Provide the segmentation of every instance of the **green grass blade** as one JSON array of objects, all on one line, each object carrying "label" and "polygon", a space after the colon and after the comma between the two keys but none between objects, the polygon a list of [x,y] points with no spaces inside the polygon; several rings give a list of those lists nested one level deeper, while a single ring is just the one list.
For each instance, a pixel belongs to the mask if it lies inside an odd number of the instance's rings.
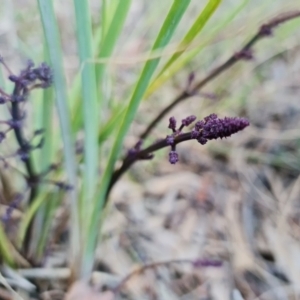
[{"label": "green grass blade", "polygon": [[117,127],[119,125],[119,121],[123,118],[124,114],[125,111],[124,106],[119,106],[121,107],[117,107],[112,113],[112,115],[111,117],[101,128],[99,135],[98,143],[100,144],[102,143],[110,137],[112,133]]},{"label": "green grass blade", "polygon": [[[44,142],[43,146],[39,152],[39,156],[37,157],[38,165],[37,172],[43,172],[48,169],[53,162],[53,145],[52,141],[54,136],[52,127],[53,107],[54,94],[53,89],[44,89],[43,92],[43,96],[41,104],[41,108],[38,115],[40,116],[39,124],[38,128],[42,128],[44,130],[43,137],[45,141]],[[51,211],[50,208],[52,204],[47,201],[42,204],[38,211],[35,219],[34,228],[34,234],[35,238],[31,242],[30,249],[30,253],[36,253],[36,249],[44,249],[45,244],[42,242],[46,241],[40,237],[48,232],[48,225],[46,229],[45,227],[46,221],[49,217],[48,216]],[[39,193],[45,193],[44,188],[40,186]]]},{"label": "green grass blade", "polygon": [[204,9],[200,13],[191,27],[186,34],[183,39],[180,43],[178,47],[179,50],[171,57],[165,65],[160,72],[157,77],[158,77],[170,67],[185,51],[188,47],[193,41],[200,33],[204,27],[207,22],[213,14],[218,7],[222,1],[223,0],[209,0],[207,4]]},{"label": "green grass blade", "polygon": [[145,98],[147,98],[159,88],[168,80],[171,78],[193,59],[202,50],[210,43],[212,38],[216,34],[222,29],[228,25],[239,13],[244,7],[248,4],[249,0],[245,0],[236,7],[227,15],[221,20],[219,20],[218,24],[211,31],[208,35],[197,48],[187,51],[179,57],[170,65],[166,71],[160,72],[159,76],[156,77],[149,86],[145,95]]},{"label": "green grass blade", "polygon": [[0,254],[3,259],[7,264],[12,265],[15,263],[13,254],[11,250],[11,244],[6,235],[1,222],[0,225]]},{"label": "green grass blade", "polygon": [[86,62],[93,58],[92,33],[92,27],[89,6],[89,2],[81,0],[74,0],[76,25],[76,30],[81,69],[81,81],[83,105],[84,138],[84,173],[83,177],[84,192],[83,196],[84,202],[81,206],[82,217],[83,216],[89,215],[88,211],[93,209],[90,204],[94,196],[97,183],[98,155],[98,143],[99,115],[98,111],[96,77],[94,64]]},{"label": "green grass blade", "polygon": [[115,16],[116,8],[120,2],[124,2],[122,1],[120,1],[102,0],[101,15],[101,29],[102,39],[103,39],[107,32],[107,30],[109,27],[111,23],[114,16]]},{"label": "green grass blade", "polygon": [[[113,51],[118,38],[122,29],[131,4],[131,0],[115,1],[110,2],[103,0],[101,29],[96,29],[94,52],[96,58],[103,58],[110,57]],[[82,108],[81,97],[79,96],[80,90],[80,83],[79,76],[76,76],[71,90],[69,99],[72,104],[72,123],[73,129],[76,133],[83,122],[81,112]],[[103,80],[106,67],[105,63],[96,63],[95,67],[96,69],[96,74],[98,89],[98,101],[102,102],[104,97],[103,94]]]},{"label": "green grass blade", "polygon": [[[103,30],[104,32],[103,38],[102,38],[97,57],[101,59],[104,58],[110,57],[114,48],[114,47],[122,29],[127,15],[131,4],[131,0],[123,0],[118,2],[118,5],[114,11],[113,18],[110,23],[107,30]],[[97,82],[101,84],[105,68],[105,64],[101,63],[97,65],[96,70],[97,78]],[[101,15],[106,15],[105,13]]]},{"label": "green grass blade", "polygon": [[[137,111],[138,107],[161,58],[155,58],[147,61],[137,82],[124,117],[122,121],[107,164],[101,181],[99,193],[90,224],[90,234],[84,255],[85,257],[83,263],[87,273],[92,269],[92,260],[98,233],[98,225],[100,216],[99,215],[101,211],[111,175],[125,136],[130,126]],[[175,0],[164,22],[153,46],[152,50],[161,49],[165,47],[169,42],[190,2],[190,1]]]},{"label": "green grass blade", "polygon": [[35,252],[36,252],[37,260],[40,261],[45,257],[45,252],[47,244],[49,240],[49,231],[50,231],[53,220],[54,217],[55,219],[55,212],[61,202],[63,198],[62,192],[53,192],[55,193],[50,193],[45,197],[46,205],[46,211],[40,236]]},{"label": "green grass blade", "polygon": [[[79,250],[78,244],[80,239],[79,226],[79,220],[77,200],[76,189],[76,168],[75,151],[74,149],[70,121],[69,110],[67,104],[67,97],[61,49],[59,33],[53,7],[53,0],[38,0],[40,14],[43,25],[44,33],[47,45],[50,60],[54,76],[54,85],[56,96],[56,104],[62,135],[64,147],[63,148],[66,168],[69,181],[74,187],[71,193],[71,220],[72,224],[71,231],[70,253],[71,257],[71,262],[75,264],[79,254],[75,252]],[[71,268],[77,268],[74,264]]]}]

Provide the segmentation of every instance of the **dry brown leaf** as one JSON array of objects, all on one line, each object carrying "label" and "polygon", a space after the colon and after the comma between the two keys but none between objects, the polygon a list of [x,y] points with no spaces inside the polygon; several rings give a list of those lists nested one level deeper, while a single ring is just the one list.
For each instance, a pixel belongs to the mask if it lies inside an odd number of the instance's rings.
[{"label": "dry brown leaf", "polygon": [[76,281],[71,287],[69,291],[65,296],[65,300],[115,300],[114,295],[111,291],[101,292],[97,291],[96,289],[91,286],[86,282],[80,281]]}]

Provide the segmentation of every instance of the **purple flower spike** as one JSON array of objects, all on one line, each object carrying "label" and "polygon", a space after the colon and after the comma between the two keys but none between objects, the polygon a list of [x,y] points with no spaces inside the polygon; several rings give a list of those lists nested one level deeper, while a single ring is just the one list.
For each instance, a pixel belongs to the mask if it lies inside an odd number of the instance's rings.
[{"label": "purple flower spike", "polygon": [[213,118],[207,119],[206,123],[203,128],[202,135],[202,137],[209,140],[214,139],[228,137],[237,132],[242,130],[246,127],[249,126],[249,122],[247,119],[243,118],[230,118],[226,117],[223,119]]},{"label": "purple flower spike", "polygon": [[199,131],[195,130],[192,130],[191,135],[191,139],[197,139],[198,138],[200,134]]},{"label": "purple flower spike", "polygon": [[213,113],[213,114],[210,115],[204,118],[205,122],[209,122],[208,121],[217,119],[217,115]]},{"label": "purple flower spike", "polygon": [[197,122],[196,122],[195,126],[195,130],[198,131],[203,128],[204,124],[205,124],[204,121],[199,121]]},{"label": "purple flower spike", "polygon": [[176,131],[176,121],[175,117],[171,117],[169,120],[169,124],[168,128],[173,129],[171,130]]},{"label": "purple flower spike", "polygon": [[196,119],[196,116],[192,115],[190,116],[189,116],[186,118],[182,120],[182,125],[184,126],[188,126],[193,123]]},{"label": "purple flower spike", "polygon": [[170,150],[169,157],[169,162],[172,164],[176,164],[179,160],[177,152],[172,150],[171,152]]}]

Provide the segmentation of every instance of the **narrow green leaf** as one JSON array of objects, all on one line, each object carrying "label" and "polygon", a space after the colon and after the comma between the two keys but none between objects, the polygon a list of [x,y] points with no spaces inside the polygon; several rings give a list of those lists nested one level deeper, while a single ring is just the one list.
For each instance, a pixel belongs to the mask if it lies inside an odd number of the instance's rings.
[{"label": "narrow green leaf", "polygon": [[81,81],[83,105],[84,138],[84,192],[83,197],[84,203],[81,207],[82,216],[86,217],[92,209],[92,205],[89,205],[93,198],[98,180],[97,178],[98,160],[98,138],[99,118],[97,98],[97,91],[95,70],[95,66],[91,63],[87,63],[88,60],[92,60],[93,56],[92,37],[92,27],[88,1],[74,0],[76,26],[76,30],[81,69]]},{"label": "narrow green leaf", "polygon": [[45,254],[45,249],[49,240],[49,233],[52,223],[54,216],[55,218],[54,214],[60,203],[63,198],[62,192],[54,192],[47,194],[44,201],[45,201],[46,208],[43,223],[43,225],[41,229],[41,232],[35,252],[37,257],[37,261],[41,261]]},{"label": "narrow green leaf", "polygon": [[[99,190],[99,194],[90,223],[90,234],[88,242],[86,246],[84,263],[87,273],[92,269],[92,259],[97,239],[98,231],[99,215],[101,211],[111,175],[125,136],[136,113],[139,105],[143,96],[158,65],[160,58],[155,58],[147,61],[137,82],[124,117],[120,125],[119,130],[110,155],[108,162],[104,171]],[[153,46],[152,50],[161,49],[165,47],[169,42],[190,2],[189,0],[181,1],[183,0],[175,0],[165,20]]]},{"label": "narrow green leaf", "polygon": [[[98,52],[97,58],[101,59],[110,57],[114,48],[114,47],[122,29],[127,15],[131,4],[131,0],[124,0],[120,1],[119,0],[111,22],[108,28],[105,32],[102,38],[100,46]],[[104,73],[105,68],[105,64],[101,63],[97,65],[96,71],[97,73],[97,82],[100,83],[102,82],[102,77]],[[104,15],[106,14],[101,14]]]},{"label": "narrow green leaf", "polygon": [[120,121],[123,117],[125,112],[124,106],[119,106],[121,107],[117,107],[112,113],[112,115],[111,117],[101,128],[99,135],[98,143],[100,144],[102,143],[110,137],[113,131],[117,129]]},{"label": "narrow green leaf", "polygon": [[116,9],[119,3],[124,1],[117,0],[119,1],[103,0],[102,0],[101,15],[101,29],[102,39],[106,36],[108,29],[116,13]]},{"label": "narrow green leaf", "polygon": [[191,27],[186,34],[181,42],[178,47],[178,51],[173,55],[165,65],[158,75],[157,77],[158,77],[170,67],[181,55],[188,47],[199,34],[207,22],[220,4],[222,0],[209,0],[203,11],[201,12],[200,13]]},{"label": "narrow green leaf", "polygon": [[14,259],[13,254],[11,250],[11,244],[6,235],[4,230],[2,226],[2,221],[0,224],[0,253],[4,260],[7,264],[12,265],[14,264]]},{"label": "narrow green leaf", "polygon": [[[94,47],[95,58],[96,66],[95,64],[98,92],[98,102],[102,103],[104,99],[103,88],[103,82],[106,66],[104,63],[97,63],[97,58],[100,59],[110,57],[113,52],[115,46],[122,29],[131,4],[131,0],[113,1],[109,1],[103,0],[101,29],[96,29]],[[71,90],[69,98],[72,103],[72,123],[73,129],[76,133],[83,122],[82,114],[81,112],[82,108],[81,97],[79,96],[80,90],[80,83],[79,76],[76,76]]]},{"label": "narrow green leaf", "polygon": [[78,245],[80,240],[79,225],[79,219],[77,202],[76,181],[76,165],[75,154],[70,123],[70,119],[69,110],[67,106],[67,97],[61,49],[59,33],[53,7],[53,0],[38,0],[40,14],[42,22],[50,60],[53,71],[54,79],[54,85],[56,96],[56,105],[59,118],[62,135],[64,146],[63,148],[65,161],[69,182],[74,188],[70,194],[71,196],[71,220],[72,224],[71,229],[71,238],[70,247],[71,263],[73,263],[72,268],[77,268],[76,266],[79,248]]},{"label": "narrow green leaf", "polygon": [[249,0],[245,0],[236,7],[227,15],[218,21],[217,25],[213,28],[209,34],[205,37],[200,45],[194,49],[188,50],[179,57],[169,66],[167,70],[160,72],[159,76],[156,77],[149,86],[145,95],[145,99],[147,98],[160,87],[168,80],[174,76],[178,72],[189,62],[202,50],[207,46],[208,46],[214,36],[222,29],[230,23],[247,4],[248,4]]},{"label": "narrow green leaf", "polygon": [[[52,123],[53,111],[53,107],[54,93],[53,89],[44,89],[43,92],[43,99],[37,99],[41,101],[40,108],[38,112],[39,119],[39,126],[36,128],[43,128],[44,132],[43,134],[44,142],[43,146],[37,154],[38,156],[36,160],[38,163],[38,172],[43,172],[48,169],[53,162],[53,145],[52,141],[54,136],[53,133]],[[30,253],[36,253],[37,249],[43,249],[44,245],[41,245],[41,236],[46,234],[45,222],[49,218],[50,208],[52,204],[48,201],[45,201],[41,206],[37,212],[35,219],[34,228],[34,234],[35,238],[31,242],[30,249]],[[40,185],[39,193],[45,194],[45,189]]]}]

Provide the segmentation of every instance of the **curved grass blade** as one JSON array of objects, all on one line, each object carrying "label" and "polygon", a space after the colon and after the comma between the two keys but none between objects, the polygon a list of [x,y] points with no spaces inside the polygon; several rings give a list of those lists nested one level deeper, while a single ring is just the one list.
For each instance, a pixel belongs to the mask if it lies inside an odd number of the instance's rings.
[{"label": "curved grass blade", "polygon": [[[102,14],[102,26],[101,30],[97,29],[95,36],[95,50],[94,50],[96,58],[106,58],[111,56],[122,29],[131,4],[131,0],[126,0],[109,2],[105,0],[103,1]],[[76,76],[70,95],[70,99],[73,105],[72,124],[75,133],[83,122],[81,111],[82,106],[80,101],[82,97],[78,96],[80,89],[80,84],[78,76]],[[105,72],[106,66],[104,63],[97,63],[95,64],[97,84],[99,88],[98,93],[99,102],[103,102],[103,76]]]},{"label": "curved grass blade", "polygon": [[179,71],[198,54],[202,50],[207,46],[208,46],[213,36],[217,34],[217,33],[231,22],[247,4],[248,4],[249,0],[245,0],[237,6],[234,10],[230,12],[230,14],[225,16],[224,20],[219,20],[217,25],[209,34],[199,46],[194,49],[189,50],[184,53],[179,57],[169,66],[167,70],[160,72],[159,76],[156,77],[149,86],[145,95],[145,99],[147,98],[159,88],[168,80],[171,78]]},{"label": "curved grass blade", "polygon": [[[131,0],[123,0],[118,2],[118,5],[114,11],[114,15],[111,21],[107,30],[104,30],[104,34],[99,49],[97,57],[101,59],[103,58],[107,58],[111,55],[117,40],[123,27],[126,18],[131,4]],[[102,77],[105,70],[105,64],[101,63],[97,65],[96,70],[97,78],[97,82],[100,83],[102,82]]]},{"label": "curved grass blade", "polygon": [[98,158],[98,146],[99,110],[97,98],[97,90],[95,68],[94,64],[86,62],[93,58],[92,35],[92,27],[89,6],[89,1],[74,0],[75,13],[76,31],[77,40],[81,69],[81,81],[83,105],[84,140],[84,152],[83,193],[83,197],[79,198],[83,200],[80,206],[81,218],[88,216],[93,208],[91,204],[95,191],[98,179],[97,180]]},{"label": "curved grass blade", "polygon": [[62,57],[58,27],[55,16],[53,6],[53,0],[38,0],[40,14],[49,55],[50,60],[54,75],[54,85],[56,96],[56,105],[59,118],[63,141],[64,145],[63,149],[66,168],[69,181],[74,188],[70,194],[71,196],[71,218],[72,226],[70,231],[71,233],[70,251],[72,268],[77,269],[76,265],[79,252],[78,246],[80,238],[79,225],[79,221],[76,186],[76,165],[75,154],[70,123],[70,119],[69,110],[67,104],[67,97],[62,58]]},{"label": "curved grass blade", "polygon": [[182,41],[180,43],[178,47],[179,51],[176,52],[168,61],[162,69],[157,76],[158,77],[170,67],[185,51],[188,47],[199,34],[204,27],[207,22],[213,14],[220,4],[222,0],[209,0],[203,11],[199,14],[195,21],[184,37]]},{"label": "curved grass blade", "polygon": [[6,235],[4,230],[2,226],[2,221],[0,224],[0,253],[6,263],[10,265],[14,265],[15,262],[13,254],[11,250],[11,244]]},{"label": "curved grass blade", "polygon": [[111,137],[111,133],[116,129],[118,125],[120,120],[123,118],[125,111],[124,106],[119,106],[121,107],[117,107],[112,113],[112,115],[111,117],[101,128],[99,135],[98,141],[99,145],[109,138],[110,135]]},{"label": "curved grass blade", "polygon": [[[85,256],[83,268],[86,268],[86,272],[90,271],[92,267],[92,259],[97,239],[98,231],[98,227],[100,216],[99,216],[103,206],[108,186],[116,160],[117,160],[124,138],[130,126],[137,111],[138,107],[161,58],[155,58],[147,61],[137,82],[124,117],[120,125],[118,133],[116,138],[100,184],[99,192],[90,224],[90,235],[86,247],[84,255]],[[183,0],[175,0],[164,22],[153,46],[151,50],[161,49],[165,47],[169,42],[190,2],[189,0],[181,1]]]},{"label": "curved grass blade", "polygon": [[[38,162],[38,172],[42,173],[47,170],[53,161],[53,137],[58,135],[54,135],[52,125],[54,94],[53,89],[44,89],[43,92],[43,97],[38,115],[40,120],[39,121],[39,127],[37,128],[42,128],[44,131],[43,135],[44,141],[43,145],[36,158],[36,162]],[[45,244],[41,245],[41,236],[47,234],[49,226],[46,226],[47,221],[46,221],[49,217],[50,209],[52,204],[48,201],[45,201],[41,206],[37,212],[35,219],[34,230],[34,234],[35,238],[31,241],[30,248],[30,253],[32,253],[35,258],[37,249],[44,249]],[[40,185],[39,192],[45,195],[45,189]]]}]

